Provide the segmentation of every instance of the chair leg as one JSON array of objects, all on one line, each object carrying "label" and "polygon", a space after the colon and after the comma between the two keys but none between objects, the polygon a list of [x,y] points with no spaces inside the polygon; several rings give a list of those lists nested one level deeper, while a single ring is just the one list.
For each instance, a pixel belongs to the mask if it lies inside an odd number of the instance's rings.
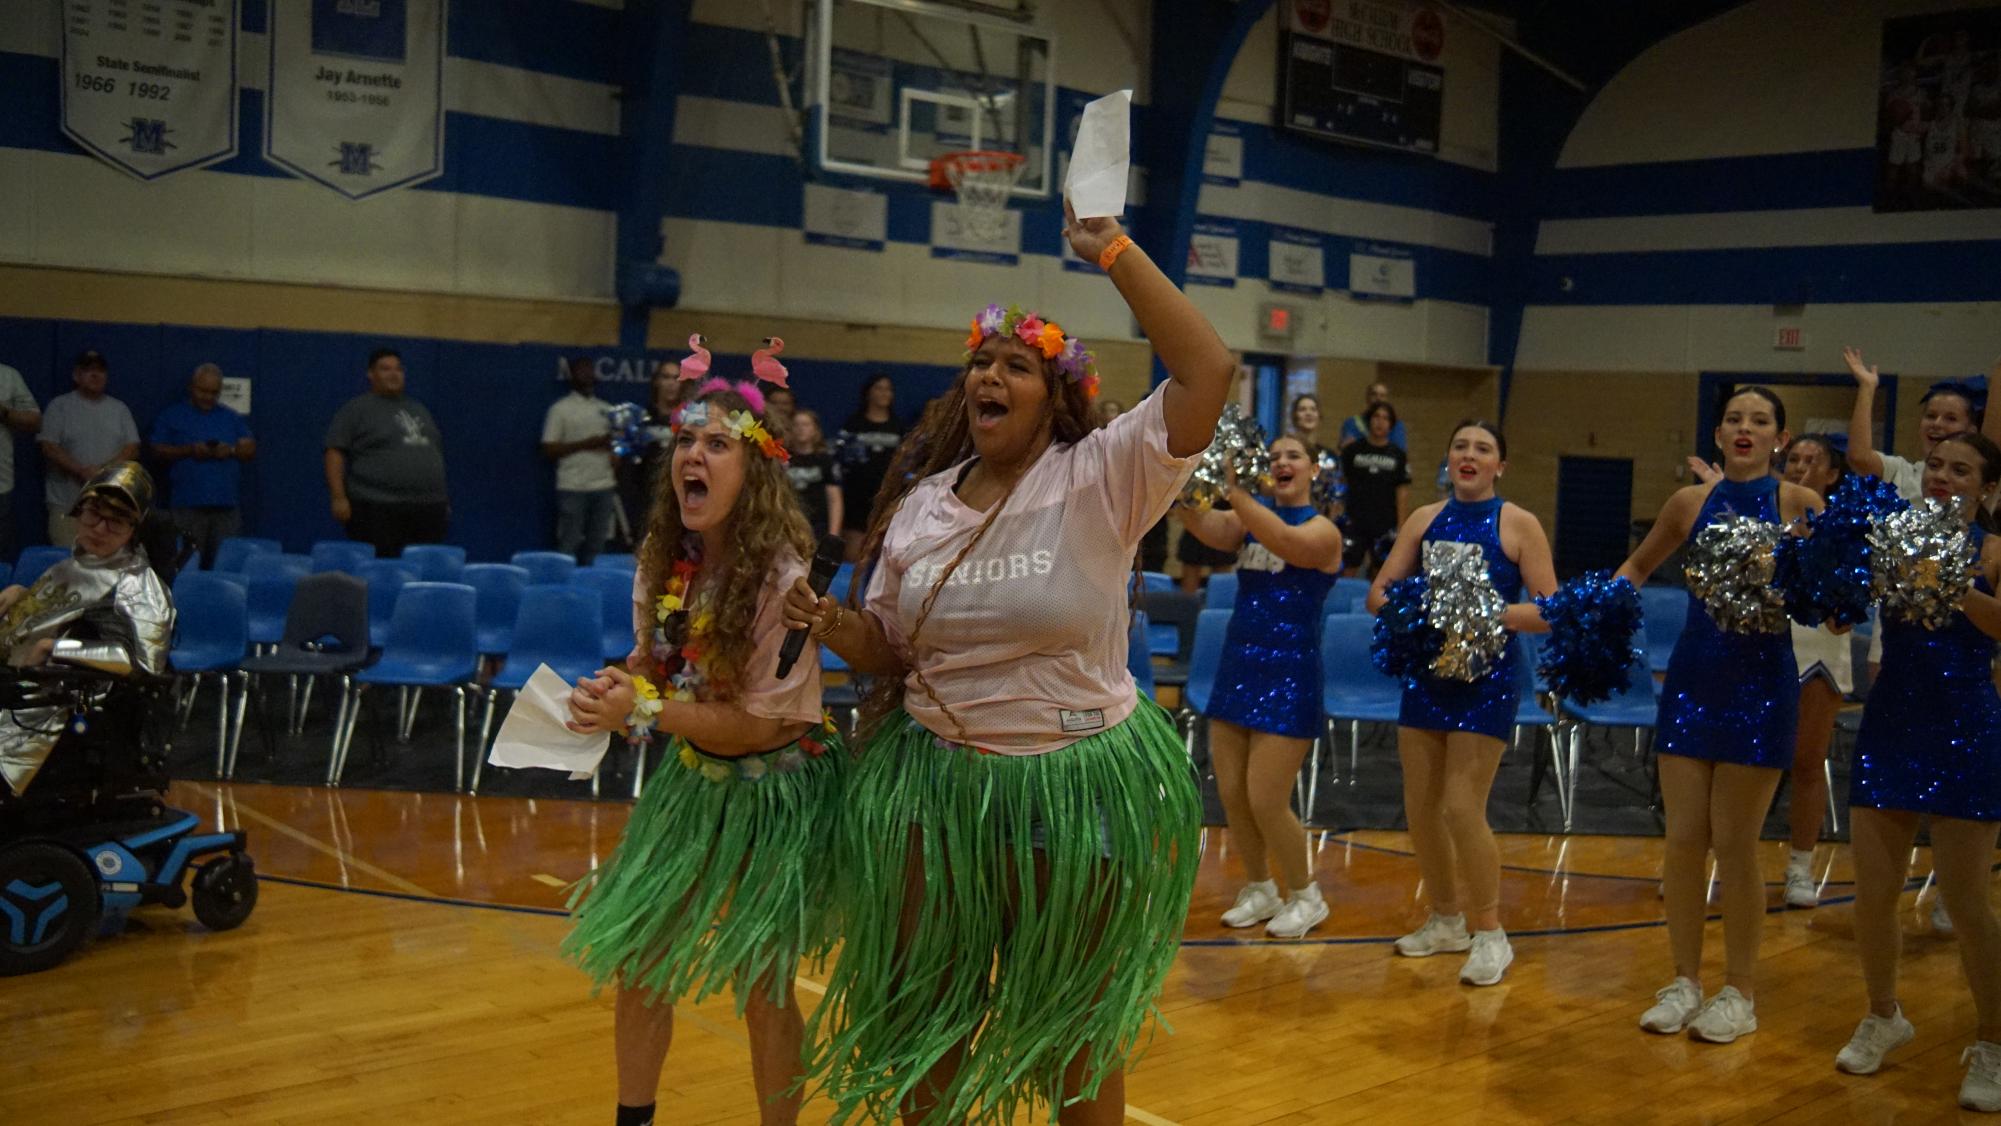
[{"label": "chair leg", "polygon": [[309,715],[314,686],[317,680],[317,676],[308,676],[305,681],[300,698],[297,714],[293,729],[293,735],[301,734]]},{"label": "chair leg", "polygon": [[455,789],[464,793],[465,787],[465,777],[466,691],[465,686],[458,686],[453,689],[455,700]]},{"label": "chair leg", "polygon": [[1323,744],[1320,739],[1315,739],[1310,745],[1308,754],[1305,816],[1302,821],[1311,825],[1316,808],[1321,756]]},{"label": "chair leg", "polygon": [[287,680],[288,696],[286,714],[286,731],[296,734],[298,727],[296,717],[298,712],[299,678],[298,674],[288,674]]},{"label": "chair leg", "polygon": [[200,686],[200,675],[196,674],[188,678],[189,686],[187,694],[180,699],[180,713],[178,719],[178,728],[184,729],[191,718],[192,712]]},{"label": "chair leg", "polygon": [[[217,674],[220,685],[221,701],[219,706],[215,776],[218,780],[224,779],[227,762],[228,739],[229,703],[228,681],[225,674]],[[204,674],[197,673],[193,678],[197,687]]]},{"label": "chair leg", "polygon": [[1358,763],[1361,722],[1356,720],[1350,722],[1350,746],[1349,769],[1345,784],[1351,787],[1356,785],[1359,775]]},{"label": "chair leg", "polygon": [[1553,786],[1559,801],[1560,815],[1567,827],[1571,816],[1569,804],[1570,798],[1563,754],[1564,730],[1561,725],[1553,724],[1546,728],[1550,743],[1550,774],[1554,782]]},{"label": "chair leg", "polygon": [[485,705],[475,744],[475,757],[473,763],[471,793],[477,794],[483,770],[483,763],[491,751],[491,730],[500,691],[489,687],[485,691]]},{"label": "chair leg", "polygon": [[336,720],[331,735],[325,785],[337,786],[342,743],[352,705],[353,686],[350,678],[343,675],[340,687],[340,697]]},{"label": "chair leg", "polygon": [[636,802],[642,795],[646,765],[646,751],[648,744],[643,742],[634,742],[635,756],[634,772],[632,790],[632,797]]},{"label": "chair leg", "polygon": [[1564,828],[1567,833],[1572,829],[1575,806],[1575,791],[1579,766],[1579,755],[1582,736],[1582,724],[1572,726],[1567,754],[1567,760],[1563,774],[1563,787],[1567,796],[1563,804]]},{"label": "chair leg", "polygon": [[361,714],[362,702],[366,687],[349,679],[346,683],[345,694],[345,722],[336,737],[336,760],[331,785],[338,786],[348,758],[353,737]]},{"label": "chair leg", "polygon": [[230,739],[230,752],[228,766],[228,775],[232,780],[236,772],[238,756],[240,752],[243,726],[250,703],[250,693],[249,674],[240,672],[237,675],[239,688],[238,695],[239,699]]},{"label": "chair leg", "polygon": [[1838,835],[1841,831],[1839,812],[1832,779],[1832,772],[1831,761],[1823,759],[1823,771],[1826,787],[1828,807],[1828,822],[1829,832]]}]

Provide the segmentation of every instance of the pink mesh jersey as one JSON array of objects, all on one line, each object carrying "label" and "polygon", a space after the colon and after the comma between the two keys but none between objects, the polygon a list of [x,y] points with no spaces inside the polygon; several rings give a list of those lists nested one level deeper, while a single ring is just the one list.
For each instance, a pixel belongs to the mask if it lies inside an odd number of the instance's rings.
[{"label": "pink mesh jersey", "polygon": [[[777,559],[752,626],[757,642],[744,676],[745,688],[733,703],[752,715],[781,722],[794,721],[819,722],[823,717],[821,671],[818,645],[809,643],[784,681],[775,678],[779,652],[788,633],[782,618],[783,596],[796,580],[807,576],[807,566],[789,553]],[[656,589],[642,570],[635,574],[633,589],[633,623],[635,635],[650,634],[656,624],[650,591]],[[698,574],[693,589],[699,591],[702,579]]]},{"label": "pink mesh jersey", "polygon": [[1018,483],[993,526],[945,581],[913,652],[909,637],[928,592],[987,515],[963,504],[953,491],[966,463],[919,482],[892,520],[864,603],[883,623],[888,639],[938,695],[933,698],[914,673],[906,677],[906,709],[922,726],[942,737],[1004,754],[1043,754],[1119,724],[1136,706],[1136,685],[1127,669],[1128,583],[1139,538],[1167,511],[1197,459],[1169,455],[1161,388],[1136,408],[1070,446],[1053,445]]}]

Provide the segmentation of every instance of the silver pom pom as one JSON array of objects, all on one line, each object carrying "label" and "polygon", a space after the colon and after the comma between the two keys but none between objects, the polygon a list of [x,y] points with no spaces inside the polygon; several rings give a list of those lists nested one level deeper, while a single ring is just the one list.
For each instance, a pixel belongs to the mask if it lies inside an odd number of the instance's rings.
[{"label": "silver pom pom", "polygon": [[1324,506],[1345,500],[1346,486],[1340,460],[1333,452],[1322,450],[1316,460],[1315,475],[1312,485],[1312,495],[1315,503]]},{"label": "silver pom pom", "polygon": [[1871,594],[1883,604],[1885,614],[1929,629],[1938,629],[1950,623],[1973,581],[1972,569],[1977,556],[1968,528],[1952,501],[1927,497],[1900,511],[1878,519],[1867,537],[1872,553]]},{"label": "silver pom pom", "polygon": [[1268,491],[1271,484],[1269,453],[1262,428],[1234,402],[1224,406],[1209,447],[1203,452],[1182,493],[1183,502],[1198,507],[1211,507],[1226,495],[1230,470],[1234,468],[1236,480],[1250,491]]},{"label": "silver pom pom", "polygon": [[1688,550],[1684,564],[1685,581],[1690,592],[1702,601],[1718,627],[1725,632],[1748,634],[1785,632],[1788,628],[1783,595],[1773,584],[1775,569],[1775,549],[1784,530],[1781,525],[1737,514],[1716,520],[1702,530]]},{"label": "silver pom pom", "polygon": [[1510,639],[1501,619],[1507,604],[1493,586],[1481,544],[1434,541],[1424,544],[1425,605],[1429,623],[1443,634],[1443,648],[1431,666],[1433,674],[1442,678],[1474,683],[1485,676],[1504,652]]}]

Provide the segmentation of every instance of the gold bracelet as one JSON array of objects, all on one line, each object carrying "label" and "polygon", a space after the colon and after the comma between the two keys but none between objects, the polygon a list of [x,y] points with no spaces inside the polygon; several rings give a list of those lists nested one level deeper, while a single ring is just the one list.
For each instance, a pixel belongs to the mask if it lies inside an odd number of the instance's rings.
[{"label": "gold bracelet", "polygon": [[1129,236],[1122,234],[1116,238],[1102,251],[1098,261],[1099,268],[1108,273],[1119,256],[1135,245]]},{"label": "gold bracelet", "polygon": [[816,640],[824,639],[840,626],[844,618],[845,608],[837,602],[834,608],[834,613],[823,625],[821,629],[811,635]]}]

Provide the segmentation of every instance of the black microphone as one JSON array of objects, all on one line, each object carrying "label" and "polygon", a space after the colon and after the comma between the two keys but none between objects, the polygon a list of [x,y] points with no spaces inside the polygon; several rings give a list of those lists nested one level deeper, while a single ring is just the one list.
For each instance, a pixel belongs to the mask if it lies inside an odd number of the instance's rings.
[{"label": "black microphone", "polygon": [[[841,537],[829,534],[821,540],[812,560],[807,581],[816,597],[825,595],[845,558],[845,543]],[[782,645],[777,668],[777,678],[782,681],[789,675],[805,646],[809,630],[801,629],[792,632],[786,637]]]}]

